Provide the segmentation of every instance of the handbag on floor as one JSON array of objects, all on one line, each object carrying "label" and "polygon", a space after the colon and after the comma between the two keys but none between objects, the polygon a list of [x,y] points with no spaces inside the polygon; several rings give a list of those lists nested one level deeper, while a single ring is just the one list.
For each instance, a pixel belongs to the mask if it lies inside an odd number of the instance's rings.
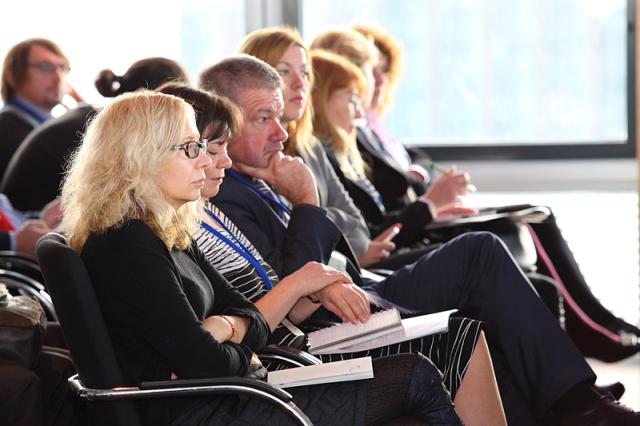
[{"label": "handbag on floor", "polygon": [[27,295],[12,296],[4,285],[0,284],[0,363],[16,365],[31,369],[36,366],[41,352],[47,324],[46,314],[37,299]]}]

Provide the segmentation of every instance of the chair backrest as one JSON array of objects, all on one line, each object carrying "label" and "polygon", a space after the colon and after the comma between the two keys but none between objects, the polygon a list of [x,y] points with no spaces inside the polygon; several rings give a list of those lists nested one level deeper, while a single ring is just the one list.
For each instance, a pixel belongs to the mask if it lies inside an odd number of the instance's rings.
[{"label": "chair backrest", "polygon": [[[88,387],[106,389],[125,384],[124,377],[118,364],[107,328],[89,276],[80,256],[71,249],[62,235],[49,233],[38,242],[36,249],[36,255],[47,287],[51,296],[65,337],[81,381]],[[96,424],[111,424],[134,425],[142,423],[132,402],[102,402],[90,404],[89,409]]]}]

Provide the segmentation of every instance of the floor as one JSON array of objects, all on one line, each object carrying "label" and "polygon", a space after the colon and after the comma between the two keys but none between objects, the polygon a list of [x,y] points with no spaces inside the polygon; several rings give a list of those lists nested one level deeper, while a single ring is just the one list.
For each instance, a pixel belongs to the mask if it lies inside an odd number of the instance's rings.
[{"label": "floor", "polygon": [[[551,206],[557,218],[558,223],[594,293],[602,303],[617,315],[634,324],[640,324],[640,239],[638,221],[638,197],[636,193],[626,192],[607,193],[599,192],[557,192],[553,193],[492,193],[474,194],[469,197],[469,203],[476,206],[492,206],[527,203]],[[621,403],[640,411],[640,354],[634,357],[614,364],[608,364],[593,360],[588,360],[599,376],[598,383],[603,384],[619,381],[624,383],[627,389]]]},{"label": "floor", "polygon": [[633,357],[616,363],[609,364],[593,360],[588,361],[598,375],[598,384],[609,384],[618,381],[622,382],[626,386],[626,391],[620,402],[638,411],[640,410],[640,354]]}]

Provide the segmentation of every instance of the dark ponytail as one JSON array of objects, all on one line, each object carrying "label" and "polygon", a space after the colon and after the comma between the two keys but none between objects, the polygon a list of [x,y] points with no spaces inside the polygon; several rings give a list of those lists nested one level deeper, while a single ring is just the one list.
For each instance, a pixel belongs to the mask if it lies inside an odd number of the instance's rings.
[{"label": "dark ponytail", "polygon": [[111,69],[105,69],[100,72],[96,78],[95,83],[94,82],[96,88],[101,95],[107,97],[114,97],[122,93],[122,77],[116,76]]}]

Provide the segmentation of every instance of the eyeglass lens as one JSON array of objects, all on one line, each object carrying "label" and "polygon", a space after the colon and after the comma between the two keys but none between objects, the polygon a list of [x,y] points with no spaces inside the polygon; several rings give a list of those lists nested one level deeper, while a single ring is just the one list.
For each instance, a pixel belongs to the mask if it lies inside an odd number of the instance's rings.
[{"label": "eyeglass lens", "polygon": [[39,63],[30,64],[31,67],[35,68],[44,73],[49,73],[47,74],[53,73],[57,71],[60,71],[64,73],[68,73],[70,69],[66,64],[56,64],[48,61],[38,62]]}]

